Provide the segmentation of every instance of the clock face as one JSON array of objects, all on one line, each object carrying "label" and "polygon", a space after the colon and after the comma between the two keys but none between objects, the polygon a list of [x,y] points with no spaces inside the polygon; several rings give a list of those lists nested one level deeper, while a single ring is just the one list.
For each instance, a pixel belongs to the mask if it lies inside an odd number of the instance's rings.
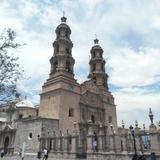
[{"label": "clock face", "polygon": [[69,90],[74,90],[74,86],[71,84],[69,84],[68,87]]}]

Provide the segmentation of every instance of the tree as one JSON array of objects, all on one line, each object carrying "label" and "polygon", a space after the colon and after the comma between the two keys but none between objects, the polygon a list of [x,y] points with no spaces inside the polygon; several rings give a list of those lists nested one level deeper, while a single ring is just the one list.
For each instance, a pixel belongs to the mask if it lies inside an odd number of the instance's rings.
[{"label": "tree", "polygon": [[10,29],[4,29],[0,35],[0,104],[4,103],[13,102],[19,95],[16,84],[17,84],[17,80],[21,78],[23,74],[23,71],[17,61],[18,59],[18,57],[14,57],[12,53],[12,51],[16,49],[21,46],[23,46],[20,44],[15,42],[16,34],[13,30],[9,28]]}]

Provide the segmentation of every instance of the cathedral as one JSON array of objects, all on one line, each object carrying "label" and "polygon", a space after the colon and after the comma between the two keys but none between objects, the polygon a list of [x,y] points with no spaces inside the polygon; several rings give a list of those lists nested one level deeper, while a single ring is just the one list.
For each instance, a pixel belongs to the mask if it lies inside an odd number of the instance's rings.
[{"label": "cathedral", "polygon": [[55,158],[60,159],[68,159],[85,158],[83,159],[129,160],[133,158],[160,159],[160,128],[154,124],[153,114],[150,109],[149,116],[151,123],[149,129],[139,128],[138,123],[135,124],[135,128],[131,127],[128,130],[123,123],[121,127],[117,126],[117,122],[116,107],[113,96],[109,90],[108,85],[108,76],[105,70],[105,62],[103,55],[103,49],[99,44],[99,40],[96,38],[93,45],[90,50],[89,71],[88,79],[82,83],[78,83],[74,77],[74,68],[75,60],[72,54],[72,50],[73,44],[70,38],[71,30],[67,23],[67,18],[63,16],[60,23],[55,30],[56,37],[53,43],[53,55],[50,59],[50,65],[51,67],[49,77],[43,85],[42,88],[42,92],[40,95],[40,107],[34,107],[33,104],[26,99],[15,104],[15,103],[9,105],[1,106],[0,111],[0,150],[3,149],[6,156],[16,156],[20,151],[23,148],[24,153],[34,157],[36,152],[39,159],[44,148],[47,148],[50,154],[49,159]]}]

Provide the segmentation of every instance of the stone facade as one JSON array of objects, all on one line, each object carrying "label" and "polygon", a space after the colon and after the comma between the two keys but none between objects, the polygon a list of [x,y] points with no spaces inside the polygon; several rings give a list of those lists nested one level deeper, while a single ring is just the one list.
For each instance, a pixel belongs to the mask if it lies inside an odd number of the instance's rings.
[{"label": "stone facade", "polygon": [[53,56],[50,60],[51,66],[51,71],[48,80],[43,84],[40,104],[39,115],[42,117],[50,118],[54,118],[59,120],[59,127],[60,131],[64,134],[68,133],[73,134],[75,127],[77,128],[77,132],[81,134],[81,138],[85,140],[88,133],[89,123],[91,120],[95,129],[94,131],[97,135],[99,131],[99,124],[101,124],[104,128],[110,124],[114,126],[115,130],[117,130],[117,126],[116,107],[114,103],[114,99],[112,95],[109,91],[107,82],[108,76],[105,72],[105,61],[103,58],[103,51],[101,47],[98,43],[98,39],[94,40],[94,45],[91,50],[90,71],[89,76],[89,80],[79,85],[74,78],[74,74],[73,67],[75,61],[72,56],[72,49],[73,45],[70,36],[71,32],[70,28],[66,23],[66,18],[62,16],[61,20],[61,24],[56,28],[56,38],[54,42],[53,41],[54,52]]}]

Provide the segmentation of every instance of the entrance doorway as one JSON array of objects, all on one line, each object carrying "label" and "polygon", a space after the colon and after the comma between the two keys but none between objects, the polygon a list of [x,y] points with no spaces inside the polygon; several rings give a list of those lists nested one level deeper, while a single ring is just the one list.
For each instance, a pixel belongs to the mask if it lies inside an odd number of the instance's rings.
[{"label": "entrance doorway", "polygon": [[9,141],[9,137],[8,136],[5,138],[4,145],[4,154],[7,154],[8,152]]}]

